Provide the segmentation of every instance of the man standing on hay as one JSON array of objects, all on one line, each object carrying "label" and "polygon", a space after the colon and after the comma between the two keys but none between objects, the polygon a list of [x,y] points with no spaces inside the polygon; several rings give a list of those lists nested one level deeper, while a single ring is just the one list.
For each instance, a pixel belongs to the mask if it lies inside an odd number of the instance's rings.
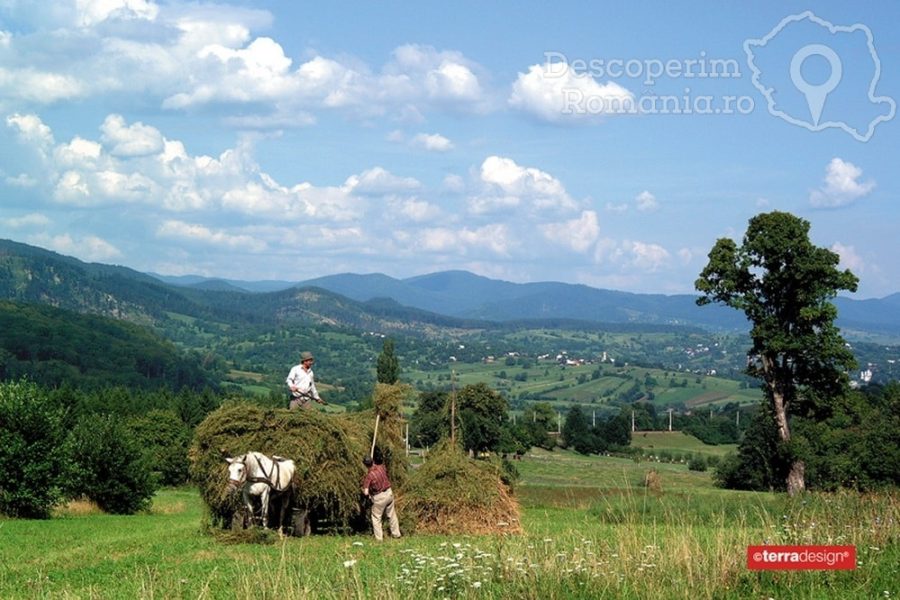
[{"label": "man standing on hay", "polygon": [[399,520],[395,508],[394,497],[386,470],[380,459],[376,463],[371,457],[366,457],[362,460],[368,471],[362,482],[362,494],[372,500],[371,519],[374,535],[377,541],[383,541],[382,517],[386,513],[389,520],[392,538],[400,538],[401,534],[399,526]]},{"label": "man standing on hay", "polygon": [[291,393],[291,399],[289,407],[292,411],[297,408],[310,409],[312,401],[325,405],[327,403],[320,397],[315,385],[312,367],[314,360],[313,353],[305,351],[300,354],[300,364],[293,367],[290,371],[286,381]]}]

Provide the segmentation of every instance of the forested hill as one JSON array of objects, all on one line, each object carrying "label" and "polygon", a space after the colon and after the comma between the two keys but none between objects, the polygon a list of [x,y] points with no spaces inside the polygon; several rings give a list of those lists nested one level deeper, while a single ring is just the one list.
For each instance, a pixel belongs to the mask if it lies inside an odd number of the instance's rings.
[{"label": "forested hill", "polygon": [[[605,326],[613,322],[627,326],[687,326],[722,331],[747,331],[747,319],[737,311],[717,306],[697,307],[691,295],[671,296],[627,293],[554,282],[519,284],[495,280],[456,270],[400,280],[381,275],[333,275],[277,291],[252,293],[230,281],[191,279],[191,286],[175,285],[125,267],[87,263],[40,248],[0,239],[0,299],[51,305],[84,313],[104,315],[169,330],[173,318],[188,317],[216,327],[251,325],[314,324],[424,336],[461,330],[501,328],[528,320],[533,327],[565,319]],[[900,294],[878,300],[837,299],[840,325],[846,333],[866,340],[868,335],[900,336]]]},{"label": "forested hill", "polygon": [[97,315],[83,315],[45,305],[25,304],[0,300],[0,380],[13,379],[26,376],[40,383],[53,387],[67,384],[78,388],[99,388],[118,385],[142,389],[164,387],[175,390],[187,387],[196,390],[215,386],[218,376],[203,368],[199,356],[183,354],[171,343],[158,337],[145,327]]},{"label": "forested hill", "polygon": [[361,302],[318,287],[305,286],[264,293],[250,293],[225,284],[179,286],[167,284],[151,276],[123,267],[86,263],[50,251],[0,239],[0,299],[58,307],[82,313],[101,315],[154,327],[171,339],[180,341],[179,332],[184,333],[186,319],[205,332],[215,334],[234,327],[320,325],[359,330],[410,335],[419,337],[444,336],[457,331],[497,328],[499,324],[484,320],[444,315],[403,305],[392,299],[376,298]]},{"label": "forested hill", "polygon": [[0,240],[0,299],[36,304],[43,304],[84,313],[97,314],[138,323],[151,324],[164,317],[167,311],[189,314],[208,312],[206,308],[190,300],[181,292],[151,277],[128,268],[84,262],[46,250],[6,240]]}]

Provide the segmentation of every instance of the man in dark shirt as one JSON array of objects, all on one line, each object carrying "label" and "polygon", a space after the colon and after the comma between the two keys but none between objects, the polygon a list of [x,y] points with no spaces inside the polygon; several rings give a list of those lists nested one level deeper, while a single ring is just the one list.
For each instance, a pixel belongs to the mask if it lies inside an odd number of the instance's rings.
[{"label": "man in dark shirt", "polygon": [[385,512],[389,520],[391,533],[391,537],[396,538],[401,537],[398,518],[396,513],[393,494],[390,481],[385,468],[381,461],[375,462],[367,456],[363,461],[368,470],[362,482],[362,493],[372,499],[371,519],[375,538],[379,541],[383,541],[382,519]]}]

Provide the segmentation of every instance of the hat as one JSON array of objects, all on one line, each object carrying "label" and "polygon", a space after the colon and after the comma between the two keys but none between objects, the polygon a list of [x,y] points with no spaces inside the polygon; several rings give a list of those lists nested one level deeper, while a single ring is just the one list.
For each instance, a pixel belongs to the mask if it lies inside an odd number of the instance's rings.
[{"label": "hat", "polygon": [[367,456],[363,458],[363,464],[367,467],[368,467],[372,466],[373,462],[372,458],[371,458]]},{"label": "hat", "polygon": [[313,354],[312,353],[307,351],[303,351],[300,355],[300,361],[303,362],[309,360],[314,360]]}]

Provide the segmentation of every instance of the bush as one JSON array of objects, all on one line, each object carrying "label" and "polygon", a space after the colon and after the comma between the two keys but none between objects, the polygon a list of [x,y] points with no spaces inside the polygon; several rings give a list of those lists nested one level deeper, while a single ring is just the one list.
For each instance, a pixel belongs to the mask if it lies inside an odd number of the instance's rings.
[{"label": "bush", "polygon": [[701,455],[694,455],[688,462],[688,468],[690,471],[705,472],[707,469],[707,462],[705,458]]},{"label": "bush", "polygon": [[92,415],[82,418],[73,430],[69,446],[76,475],[73,479],[72,495],[83,495],[94,501],[103,511],[116,514],[132,514],[149,507],[157,486],[148,457],[129,428],[110,415]]},{"label": "bush", "polygon": [[12,517],[39,518],[48,518],[53,508],[65,498],[63,484],[68,479],[69,465],[64,449],[67,429],[65,421],[66,409],[53,403],[46,393],[32,383],[24,382],[0,383],[0,474],[0,512]]},{"label": "bush", "polygon": [[143,448],[148,457],[152,471],[162,485],[179,485],[185,483],[189,476],[188,469],[189,465],[187,452],[191,435],[190,431],[177,414],[169,410],[151,410],[145,415],[129,420],[128,425],[140,447]]}]

